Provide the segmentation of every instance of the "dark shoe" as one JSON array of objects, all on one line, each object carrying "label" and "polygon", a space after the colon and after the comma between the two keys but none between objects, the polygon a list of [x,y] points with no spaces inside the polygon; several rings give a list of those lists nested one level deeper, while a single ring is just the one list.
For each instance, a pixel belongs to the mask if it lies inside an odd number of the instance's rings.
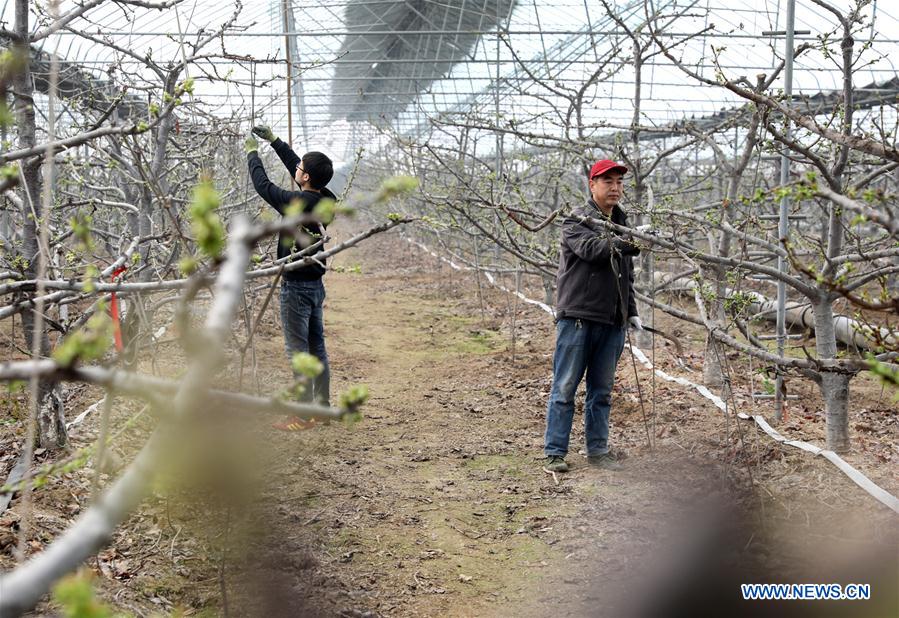
[{"label": "dark shoe", "polygon": [[565,461],[563,457],[555,456],[550,456],[545,461],[543,468],[544,471],[551,474],[556,473],[566,472],[569,470],[569,466]]},{"label": "dark shoe", "polygon": [[604,454],[592,456],[587,456],[586,458],[589,465],[612,471],[616,471],[621,470],[622,467],[617,458],[613,453],[609,452]]}]

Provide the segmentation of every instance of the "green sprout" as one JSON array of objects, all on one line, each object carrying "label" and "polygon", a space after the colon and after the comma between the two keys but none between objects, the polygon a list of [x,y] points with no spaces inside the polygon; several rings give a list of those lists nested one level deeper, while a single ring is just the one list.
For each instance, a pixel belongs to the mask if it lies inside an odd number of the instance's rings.
[{"label": "green sprout", "polygon": [[336,215],[337,211],[336,202],[331,199],[321,199],[316,205],[313,210],[313,215],[317,217],[324,225],[328,225],[332,223]]},{"label": "green sprout", "polygon": [[292,355],[291,363],[294,373],[302,375],[309,379],[313,379],[320,375],[324,370],[324,365],[316,356],[303,352],[299,352]]},{"label": "green sprout", "polygon": [[192,256],[188,256],[181,259],[178,264],[180,273],[184,276],[188,276],[195,272],[199,265],[199,261],[196,257]]},{"label": "green sprout", "polygon": [[187,78],[179,85],[178,92],[185,93],[194,94],[195,81],[194,78]]},{"label": "green sprout", "polygon": [[304,204],[303,200],[299,199],[293,199],[284,211],[284,215],[290,217],[298,216],[304,212]]},{"label": "green sprout", "polygon": [[191,228],[200,251],[205,255],[212,258],[218,258],[225,246],[225,233],[223,224],[217,212],[222,200],[210,180],[202,180],[194,189],[192,201],[189,207],[188,212],[191,222]]},{"label": "green sprout", "polygon": [[892,369],[889,364],[877,360],[875,356],[870,352],[866,354],[866,359],[868,363],[869,370],[876,376],[877,376],[884,385],[889,385],[897,390],[895,399],[899,400],[899,370]]},{"label": "green sprout", "polygon": [[62,579],[53,589],[53,600],[61,606],[62,614],[67,618],[114,618],[124,615],[114,613],[111,608],[96,598],[92,581],[94,577],[87,571],[83,571],[77,574],[70,575]]},{"label": "green sprout", "polygon": [[360,406],[366,402],[369,397],[369,391],[367,385],[355,385],[340,395],[340,408],[354,411]]},{"label": "green sprout", "polygon": [[6,181],[15,180],[18,176],[18,170],[17,166],[13,165],[6,165],[1,167],[0,168],[0,178]]},{"label": "green sprout", "polygon": [[412,192],[419,186],[419,182],[417,178],[409,176],[394,176],[384,181],[381,186],[378,194],[377,201],[382,202],[398,195],[402,195]]},{"label": "green sprout", "polygon": [[114,332],[114,325],[110,316],[106,313],[105,306],[101,303],[97,310],[85,325],[67,336],[60,346],[53,352],[53,358],[61,365],[65,367],[71,367],[80,360],[89,361],[102,357],[111,345]]},{"label": "green sprout", "polygon": [[296,383],[280,392],[279,396],[281,400],[288,401],[301,401],[306,391],[306,386],[301,382],[296,382]]},{"label": "green sprout", "polygon": [[92,218],[90,214],[85,213],[78,211],[74,216],[69,219],[69,225],[75,238],[78,242],[78,248],[85,251],[92,251],[94,247],[94,243],[91,233]]},{"label": "green sprout", "polygon": [[90,294],[96,290],[96,281],[100,276],[100,272],[97,266],[93,264],[88,264],[85,268],[83,283],[83,291]]}]

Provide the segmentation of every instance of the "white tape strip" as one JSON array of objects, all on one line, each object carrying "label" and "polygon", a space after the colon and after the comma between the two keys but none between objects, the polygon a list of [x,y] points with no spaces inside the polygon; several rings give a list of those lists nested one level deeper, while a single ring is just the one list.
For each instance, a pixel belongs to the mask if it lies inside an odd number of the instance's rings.
[{"label": "white tape strip", "polygon": [[105,402],[105,398],[103,398],[88,407],[80,414],[70,422],[66,424],[66,429],[69,430],[83,422],[86,417],[97,409],[101,405]]},{"label": "white tape strip", "polygon": [[[520,292],[508,289],[502,285],[497,283],[494,277],[489,271],[482,269],[483,274],[490,284],[504,292],[515,295],[525,302],[539,307],[554,317],[554,310],[547,304],[529,298]],[[475,269],[465,266],[460,266],[453,261],[437,254],[425,245],[405,237],[406,241],[416,246],[433,257],[446,263],[454,269],[460,271],[472,271]]]},{"label": "white tape strip", "polygon": [[515,295],[525,302],[536,306],[553,316],[555,315],[554,311],[550,306],[546,304],[527,297],[520,292],[507,289],[502,285],[497,283],[491,273],[484,271],[485,278],[495,287],[507,293]]},{"label": "white tape strip", "polygon": [[[880,487],[834,452],[806,442],[788,439],[778,432],[760,415],[749,415],[738,412],[737,417],[744,420],[752,420],[768,435],[777,442],[803,450],[826,458],[851,479],[855,483],[870,495],[895,512],[899,514],[899,499]],[[643,366],[654,371],[656,375],[664,380],[678,384],[696,391],[722,411],[728,412],[727,404],[703,385],[697,384],[685,378],[671,375],[654,367],[649,359],[639,348],[631,347],[634,356]],[[551,307],[497,284],[490,273],[484,272],[485,276],[492,285],[510,294],[516,294],[527,303],[537,306],[554,317],[555,313]],[[473,270],[467,267],[461,267],[432,251],[426,246],[407,238],[406,240],[434,257],[447,263],[456,270]]]},{"label": "white tape strip", "polygon": [[672,376],[659,369],[655,369],[647,356],[638,348],[632,347],[633,353],[637,360],[648,369],[654,369],[655,374],[665,380],[679,384],[688,388],[693,388],[722,411],[727,411],[726,403],[718,396],[712,393],[707,387],[695,383],[682,377]]},{"label": "white tape strip", "polygon": [[431,250],[425,245],[408,238],[405,238],[406,241],[418,247],[435,258],[440,260],[448,264],[453,268],[460,271],[465,270],[472,270],[468,267],[463,267],[456,264],[451,260],[439,255]]}]

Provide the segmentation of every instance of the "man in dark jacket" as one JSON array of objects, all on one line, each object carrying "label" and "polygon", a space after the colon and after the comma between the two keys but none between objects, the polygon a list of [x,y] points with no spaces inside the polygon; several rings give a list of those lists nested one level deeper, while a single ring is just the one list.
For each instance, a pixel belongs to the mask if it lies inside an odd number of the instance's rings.
[{"label": "man in dark jacket", "polygon": [[594,221],[607,221],[627,227],[627,217],[618,204],[622,193],[622,179],[628,168],[609,160],[600,160],[592,166],[589,177],[590,200],[563,221],[558,275],[556,312],[557,336],[553,367],[553,383],[548,405],[544,452],[547,458],[543,468],[547,473],[568,471],[567,455],[577,387],[586,372],[585,433],[587,462],[609,469],[616,469],[620,466],[608,445],[609,413],[616,366],[624,344],[627,323],[638,329],[642,328],[636,307],[633,286],[633,258],[640,250],[625,236],[614,232]]},{"label": "man in dark jacket", "polygon": [[[304,393],[304,401],[315,400],[323,405],[329,405],[329,391],[330,373],[324,337],[323,310],[325,291],[322,280],[326,268],[320,261],[300,268],[284,271],[280,295],[281,315],[285,338],[285,345],[289,361],[298,352],[307,352],[318,358],[324,369]],[[327,156],[319,152],[308,152],[301,158],[285,143],[276,137],[268,127],[258,126],[253,128],[254,134],[269,142],[301,190],[297,191],[285,190],[275,185],[269,180],[257,151],[259,142],[251,137],[245,141],[250,175],[256,192],[283,216],[291,204],[302,203],[303,212],[312,212],[322,198],[336,199],[335,195],[325,187],[333,175],[333,163]],[[278,240],[277,255],[280,260],[320,242],[320,247],[311,249],[313,253],[321,250],[323,245],[324,225],[304,226],[298,236],[281,231]]]}]

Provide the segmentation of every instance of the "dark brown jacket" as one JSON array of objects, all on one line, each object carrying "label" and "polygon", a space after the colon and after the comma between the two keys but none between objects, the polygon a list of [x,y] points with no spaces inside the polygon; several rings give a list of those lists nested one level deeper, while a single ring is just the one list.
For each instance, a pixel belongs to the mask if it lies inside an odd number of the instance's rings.
[{"label": "dark brown jacket", "polygon": [[[592,201],[588,200],[586,205],[576,210],[564,220],[562,226],[560,259],[557,280],[557,318],[578,318],[614,325],[625,326],[627,317],[638,316],[633,285],[633,256],[639,254],[639,249],[627,240],[603,226],[585,221],[585,217],[599,220],[606,217]],[[616,204],[610,218],[613,223],[627,227],[627,217],[623,210]]]}]

